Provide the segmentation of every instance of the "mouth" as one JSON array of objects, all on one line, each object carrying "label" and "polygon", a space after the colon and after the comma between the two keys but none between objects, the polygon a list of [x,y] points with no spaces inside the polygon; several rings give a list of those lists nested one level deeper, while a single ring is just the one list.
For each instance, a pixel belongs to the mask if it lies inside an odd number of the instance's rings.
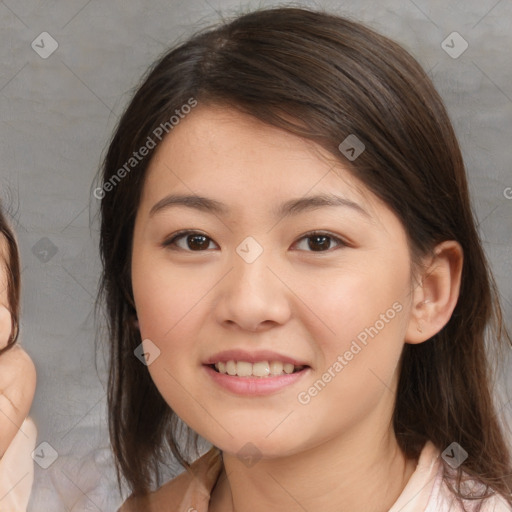
[{"label": "mouth", "polygon": [[310,367],[306,365],[295,365],[291,363],[284,363],[280,361],[258,361],[253,363],[244,361],[227,360],[229,361],[221,361],[206,365],[217,373],[231,376],[245,378],[262,378],[262,379],[298,373]]}]

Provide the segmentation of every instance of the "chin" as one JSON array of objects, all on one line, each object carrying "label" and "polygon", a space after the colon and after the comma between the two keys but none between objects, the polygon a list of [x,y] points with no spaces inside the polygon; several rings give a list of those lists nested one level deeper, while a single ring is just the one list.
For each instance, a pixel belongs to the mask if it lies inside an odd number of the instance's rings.
[{"label": "chin", "polygon": [[219,440],[219,442],[209,441],[225,453],[235,456],[243,460],[248,457],[255,460],[263,458],[268,459],[275,459],[289,456],[295,454],[301,450],[299,442],[289,437],[277,436],[273,440],[266,437],[269,433],[256,435],[253,430],[248,430],[246,435],[238,431],[236,437]]}]

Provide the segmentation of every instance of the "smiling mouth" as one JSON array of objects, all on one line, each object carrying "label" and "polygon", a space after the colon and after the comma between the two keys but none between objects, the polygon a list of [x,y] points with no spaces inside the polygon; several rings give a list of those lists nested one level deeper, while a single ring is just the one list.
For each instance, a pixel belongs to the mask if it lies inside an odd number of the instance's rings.
[{"label": "smiling mouth", "polygon": [[238,377],[251,377],[264,378],[281,376],[299,372],[308,367],[304,365],[296,366],[290,363],[283,363],[279,361],[261,361],[254,363],[243,361],[238,361],[230,360],[225,362],[219,362],[208,366],[218,373]]}]

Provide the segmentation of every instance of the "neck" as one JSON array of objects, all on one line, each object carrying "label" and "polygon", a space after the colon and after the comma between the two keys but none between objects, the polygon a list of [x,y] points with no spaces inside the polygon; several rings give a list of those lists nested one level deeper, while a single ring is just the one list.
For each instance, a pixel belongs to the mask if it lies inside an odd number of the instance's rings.
[{"label": "neck", "polygon": [[224,453],[224,468],[212,496],[209,510],[227,512],[252,512],[255,508],[275,512],[284,510],[302,512],[306,510],[321,510],[325,512],[384,512],[388,511],[400,495],[416,466],[416,461],[407,460],[399,448],[394,434],[391,430],[381,437],[375,436],[375,428],[369,420],[365,429],[358,425],[357,431],[346,433],[342,439],[328,439],[320,445],[293,455],[274,459],[263,458],[251,467],[246,467],[236,456]]}]

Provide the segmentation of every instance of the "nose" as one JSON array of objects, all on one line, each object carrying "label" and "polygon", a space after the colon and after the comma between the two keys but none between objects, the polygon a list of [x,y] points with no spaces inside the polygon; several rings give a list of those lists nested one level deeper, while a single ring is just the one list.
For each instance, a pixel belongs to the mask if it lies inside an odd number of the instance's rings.
[{"label": "nose", "polygon": [[230,262],[232,269],[219,284],[215,304],[215,312],[218,322],[229,328],[238,328],[245,331],[258,332],[286,323],[291,315],[290,300],[293,295],[287,285],[285,276],[277,270],[278,266],[270,257],[270,251],[264,251],[255,261],[248,263],[235,252]]}]

